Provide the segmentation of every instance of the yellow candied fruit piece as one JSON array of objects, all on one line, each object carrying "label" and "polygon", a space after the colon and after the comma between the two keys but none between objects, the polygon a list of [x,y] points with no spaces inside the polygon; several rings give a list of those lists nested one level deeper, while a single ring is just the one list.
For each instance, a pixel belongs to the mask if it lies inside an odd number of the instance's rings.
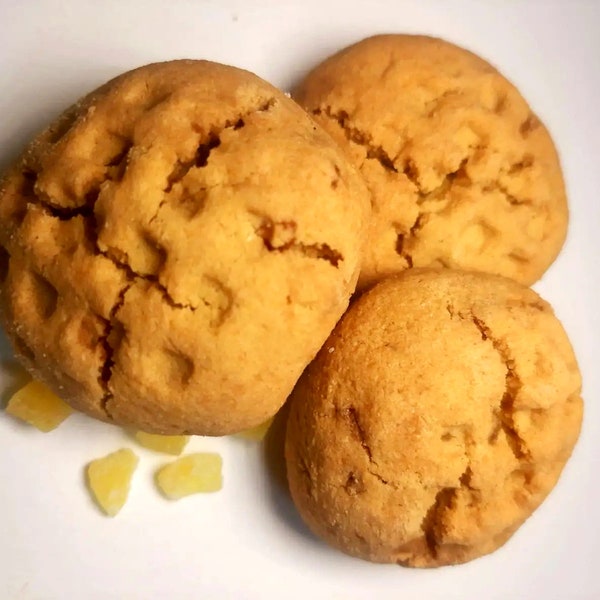
[{"label": "yellow candied fruit piece", "polygon": [[58,427],[74,410],[51,391],[42,383],[38,381],[31,381],[16,392],[11,397],[6,408],[7,413],[30,424],[43,432],[48,432]]},{"label": "yellow candied fruit piece", "polygon": [[137,442],[142,446],[149,449],[160,452],[173,455],[180,455],[188,443],[190,436],[184,435],[164,435],[152,434],[141,431],[138,431],[135,435]]},{"label": "yellow candied fruit piece", "polygon": [[197,493],[216,492],[222,488],[222,459],[219,454],[211,453],[196,453],[177,459],[161,468],[156,474],[156,482],[159,488],[166,497],[173,500]]},{"label": "yellow candied fruit piece", "polygon": [[262,441],[265,437],[275,417],[273,417],[253,428],[248,429],[238,433],[236,435],[247,440],[254,441]]},{"label": "yellow candied fruit piece", "polygon": [[114,516],[121,510],[127,499],[129,492],[131,479],[138,463],[138,458],[131,449],[121,449],[102,458],[94,460],[88,464],[87,469],[88,484],[93,496],[100,507],[108,516]]}]

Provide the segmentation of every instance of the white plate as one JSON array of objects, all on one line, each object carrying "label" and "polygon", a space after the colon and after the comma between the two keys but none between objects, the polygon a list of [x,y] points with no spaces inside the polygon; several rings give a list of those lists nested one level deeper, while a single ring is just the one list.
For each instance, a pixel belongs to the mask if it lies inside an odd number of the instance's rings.
[{"label": "white plate", "polygon": [[[179,1],[0,1],[0,162],[4,167],[36,130],[83,93],[123,70],[148,62],[180,57],[207,58],[248,68],[286,90],[309,68],[337,48],[371,34],[386,31],[418,32],[439,35],[471,49],[490,60],[519,87],[552,132],[560,150],[573,209],[568,241],[559,259],[536,288],[552,303],[573,341],[584,376],[585,419],[581,438],[556,490],[507,545],[494,554],[459,567],[423,571],[369,564],[333,551],[309,535],[292,508],[280,477],[273,477],[262,447],[231,438],[194,440],[191,449],[214,449],[223,454],[225,483],[223,492],[170,503],[157,496],[151,477],[162,457],[138,448],[141,459],[128,504],[115,520],[102,517],[82,486],[84,463],[124,445],[135,446],[120,430],[76,415],[47,436],[0,415],[0,600],[126,600],[220,598],[440,598],[555,599],[600,597],[600,482],[600,382],[598,365],[600,328],[600,198],[600,2],[484,2],[318,1],[306,0],[252,3],[248,0],[208,2]],[[3,393],[12,381],[4,365],[0,380]],[[10,349],[1,342],[2,362],[11,358]]]}]

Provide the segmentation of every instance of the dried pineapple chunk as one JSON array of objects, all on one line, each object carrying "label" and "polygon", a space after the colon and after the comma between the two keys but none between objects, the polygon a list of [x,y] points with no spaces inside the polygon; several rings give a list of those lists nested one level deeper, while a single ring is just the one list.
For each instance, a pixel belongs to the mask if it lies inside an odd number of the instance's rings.
[{"label": "dried pineapple chunk", "polygon": [[34,426],[42,432],[48,432],[59,426],[73,411],[70,406],[48,389],[45,385],[38,381],[31,381],[12,395],[5,410],[10,415],[20,419]]},{"label": "dried pineapple chunk", "polygon": [[273,417],[253,428],[240,432],[236,435],[245,439],[252,441],[261,441],[265,438],[266,434],[270,427],[275,417]]},{"label": "dried pineapple chunk", "polygon": [[222,488],[222,459],[220,455],[212,453],[197,453],[182,457],[162,467],[156,474],[156,482],[160,490],[170,499],[179,499],[185,496],[197,493],[215,492]]},{"label": "dried pineapple chunk", "polygon": [[121,449],[102,458],[94,460],[88,464],[87,473],[89,487],[97,503],[108,516],[115,516],[126,502],[129,492],[131,479],[138,463],[138,458],[131,449]]},{"label": "dried pineapple chunk", "polygon": [[160,452],[175,455],[180,455],[189,441],[189,436],[183,435],[160,435],[147,433],[139,430],[134,436],[140,445],[146,448]]}]

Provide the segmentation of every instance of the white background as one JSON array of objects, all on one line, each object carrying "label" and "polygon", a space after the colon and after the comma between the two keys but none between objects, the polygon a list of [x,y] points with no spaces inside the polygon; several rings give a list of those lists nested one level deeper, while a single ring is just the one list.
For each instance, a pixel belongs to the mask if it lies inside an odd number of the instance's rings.
[{"label": "white background", "polygon": [[[128,504],[114,520],[101,516],[85,492],[83,473],[85,462],[133,442],[117,429],[77,416],[46,436],[0,415],[0,600],[95,600],[307,598],[355,599],[386,597],[416,598],[535,599],[600,598],[600,341],[600,115],[600,2],[435,1],[211,1],[0,1],[0,166],[5,166],[37,130],[78,97],[121,71],[149,62],[182,57],[212,59],[250,69],[286,90],[323,57],[351,42],[378,32],[415,32],[439,35],[483,55],[514,81],[555,136],[565,171],[572,211],[568,241],[559,259],[535,288],[553,304],[571,337],[584,375],[585,420],[581,438],[559,484],[551,496],[505,547],[492,555],[459,567],[422,571],[370,564],[336,553],[311,537],[295,515],[280,477],[277,439],[267,449],[235,439],[195,439],[190,450],[215,449],[224,455],[225,490],[169,504],[152,487],[152,472],[164,459],[138,448],[141,459]],[[10,370],[10,350],[2,339],[0,385],[4,398],[14,379]]]}]

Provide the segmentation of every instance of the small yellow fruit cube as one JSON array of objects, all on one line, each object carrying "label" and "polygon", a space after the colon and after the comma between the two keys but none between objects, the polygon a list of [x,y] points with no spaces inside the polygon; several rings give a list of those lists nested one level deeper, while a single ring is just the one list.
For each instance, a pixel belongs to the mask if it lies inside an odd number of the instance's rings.
[{"label": "small yellow fruit cube", "polygon": [[197,493],[215,492],[222,488],[222,459],[220,455],[212,453],[197,453],[182,457],[161,468],[156,474],[156,482],[160,490],[170,499],[179,499],[185,496]]},{"label": "small yellow fruit cube", "polygon": [[139,431],[134,435],[139,444],[146,448],[160,452],[175,455],[180,455],[189,441],[189,436],[183,435],[158,435]]},{"label": "small yellow fruit cube", "polygon": [[5,410],[10,415],[20,419],[34,426],[41,431],[48,432],[59,426],[73,411],[70,406],[52,392],[42,383],[38,381],[31,381],[12,395]]},{"label": "small yellow fruit cube", "polygon": [[242,438],[252,441],[262,441],[265,437],[275,417],[273,417],[253,428],[240,432],[236,435]]},{"label": "small yellow fruit cube", "polygon": [[88,483],[94,498],[103,511],[109,516],[115,516],[126,502],[129,492],[131,479],[138,463],[138,458],[131,449],[121,449],[104,457],[90,462],[87,468]]}]

